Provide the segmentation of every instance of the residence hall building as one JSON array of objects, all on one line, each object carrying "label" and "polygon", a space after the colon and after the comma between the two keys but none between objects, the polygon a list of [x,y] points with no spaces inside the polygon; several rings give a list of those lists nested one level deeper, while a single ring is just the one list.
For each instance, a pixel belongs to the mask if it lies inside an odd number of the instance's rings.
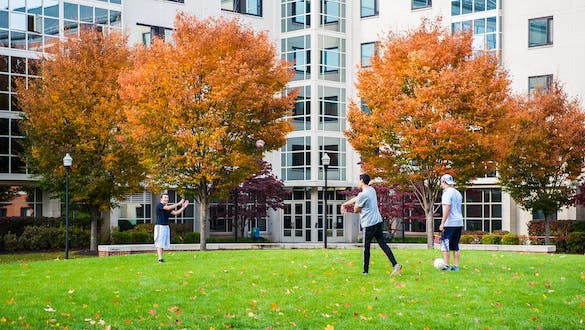
[{"label": "residence hall building", "polygon": [[[502,62],[510,73],[513,91],[528,94],[538,86],[549,86],[553,79],[561,79],[569,95],[582,98],[585,94],[585,31],[582,27],[582,19],[585,15],[585,1],[559,0],[358,0],[105,0],[66,1],[48,0],[0,0],[0,184],[13,187],[20,192],[20,197],[0,206],[0,216],[36,215],[57,216],[61,213],[60,203],[36,187],[18,156],[18,141],[22,136],[18,129],[19,108],[12,101],[12,81],[17,77],[36,78],[27,68],[55,38],[61,38],[92,25],[128,34],[130,43],[150,43],[154,36],[172,42],[173,20],[178,11],[201,17],[216,16],[236,18],[260,31],[267,31],[282,58],[294,63],[295,75],[288,87],[300,91],[292,116],[294,131],[289,135],[285,147],[265,155],[275,173],[291,191],[284,210],[271,211],[268,217],[251,224],[260,228],[262,236],[274,242],[323,242],[323,198],[324,174],[321,157],[326,152],[332,160],[328,169],[327,214],[328,242],[356,242],[360,228],[355,215],[340,215],[340,205],[347,197],[341,194],[346,188],[357,186],[359,156],[351,147],[343,133],[348,127],[345,118],[349,101],[356,100],[355,78],[358,68],[368,66],[376,42],[385,32],[417,27],[421,18],[443,17],[443,23],[453,31],[473,30],[475,49],[487,49],[502,55]],[[486,231],[505,230],[526,235],[528,221],[543,216],[524,211],[499,187],[495,175],[475,179],[473,186],[464,191],[465,229]],[[112,228],[122,219],[135,223],[150,223],[154,221],[154,209],[159,197],[149,192],[131,195],[106,216]],[[232,219],[222,217],[216,206],[211,205],[210,235],[227,236],[232,234]],[[194,203],[174,222],[191,223],[198,229],[197,207]],[[557,219],[585,219],[585,212],[580,208],[566,208],[558,212]],[[408,234],[425,231],[424,224],[415,222],[404,225]],[[175,191],[169,190],[171,202],[176,198]]]}]

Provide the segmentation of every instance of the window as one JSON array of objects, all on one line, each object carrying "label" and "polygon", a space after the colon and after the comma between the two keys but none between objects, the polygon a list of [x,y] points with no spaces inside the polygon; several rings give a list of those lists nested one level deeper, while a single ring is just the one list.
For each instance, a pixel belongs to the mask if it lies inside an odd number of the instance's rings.
[{"label": "window", "polygon": [[304,86],[299,89],[299,92],[292,115],[292,122],[294,126],[296,131],[305,130],[311,130],[311,104],[310,86]]},{"label": "window", "polygon": [[552,85],[553,79],[553,75],[540,75],[538,76],[533,76],[529,77],[529,95],[532,96],[538,90],[545,92],[549,91]]},{"label": "window", "polygon": [[311,180],[311,174],[310,168],[311,162],[311,148],[310,137],[298,137],[294,138],[289,138],[286,145],[281,150],[281,161],[282,169],[281,176],[283,180]]},{"label": "window", "polygon": [[156,37],[166,42],[172,42],[173,38],[172,35],[173,31],[172,29],[158,26],[152,26],[141,24],[137,24],[137,28],[142,38],[142,43],[147,46],[150,46],[152,43],[152,39]]},{"label": "window", "polygon": [[322,11],[324,15],[324,23],[327,24],[331,23],[335,23],[339,21],[340,11],[339,4],[337,1],[329,0],[324,0]]},{"label": "window", "polygon": [[335,72],[339,70],[340,61],[339,60],[339,49],[336,47],[332,48],[328,48],[323,51],[322,55],[323,71],[326,72]]},{"label": "window", "polygon": [[533,19],[529,19],[529,47],[533,47],[553,44],[553,16]]},{"label": "window", "polygon": [[[327,153],[330,158],[330,164],[328,168],[327,175],[329,180],[346,180],[346,163],[345,159],[346,155],[346,140],[342,138],[319,137],[319,159],[321,159],[324,152]],[[322,165],[319,168],[319,180],[324,179],[324,175]]]},{"label": "window", "polygon": [[360,14],[362,18],[366,17],[377,16],[379,15],[378,0],[361,0],[360,13]]},{"label": "window", "polygon": [[303,1],[297,1],[292,3],[292,10],[293,18],[293,22],[299,24],[306,24],[310,27],[310,3],[311,2],[302,0]]},{"label": "window", "polygon": [[432,6],[432,0],[412,0],[412,7],[411,7],[414,11],[414,9],[418,9],[430,7]]},{"label": "window", "polygon": [[293,60],[295,71],[300,72],[310,72],[310,50],[306,50],[302,48],[293,47]]},{"label": "window", "polygon": [[325,86],[319,86],[319,130],[343,132],[346,128],[346,121],[344,120],[346,115],[346,94],[345,89],[341,88]]},{"label": "window", "polygon": [[362,43],[361,46],[361,66],[363,67],[367,67],[371,66],[371,58],[375,53],[376,45],[373,41],[368,43]]},{"label": "window", "polygon": [[238,13],[251,15],[258,16],[262,16],[262,0],[221,0],[221,9],[223,10],[230,11]]}]

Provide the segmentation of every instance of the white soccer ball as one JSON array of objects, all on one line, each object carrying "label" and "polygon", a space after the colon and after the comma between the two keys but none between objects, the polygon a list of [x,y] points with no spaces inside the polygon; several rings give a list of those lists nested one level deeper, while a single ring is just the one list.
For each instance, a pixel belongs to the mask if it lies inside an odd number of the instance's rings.
[{"label": "white soccer ball", "polygon": [[445,261],[441,258],[438,258],[434,260],[433,264],[436,269],[441,270],[444,266],[445,268],[446,264]]}]

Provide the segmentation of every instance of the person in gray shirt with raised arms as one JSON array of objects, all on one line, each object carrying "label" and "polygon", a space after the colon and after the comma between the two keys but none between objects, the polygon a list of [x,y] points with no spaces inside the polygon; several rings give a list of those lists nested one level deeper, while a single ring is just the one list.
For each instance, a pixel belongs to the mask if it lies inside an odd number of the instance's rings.
[{"label": "person in gray shirt with raised arms", "polygon": [[383,228],[382,226],[383,220],[378,208],[378,204],[376,192],[369,184],[370,178],[368,174],[360,174],[360,188],[362,191],[355,197],[343,203],[341,207],[342,213],[350,212],[350,206],[354,205],[353,212],[359,212],[360,218],[360,222],[364,232],[363,237],[364,248],[363,253],[363,274],[365,275],[369,273],[370,250],[371,241],[376,238],[378,244],[384,252],[393,266],[391,277],[399,274],[402,267],[396,260],[390,248],[385,241],[383,234]]}]

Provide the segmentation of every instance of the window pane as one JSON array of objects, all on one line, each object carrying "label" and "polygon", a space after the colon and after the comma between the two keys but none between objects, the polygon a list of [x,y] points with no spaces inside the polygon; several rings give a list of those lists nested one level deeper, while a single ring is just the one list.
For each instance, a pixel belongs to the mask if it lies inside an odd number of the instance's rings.
[{"label": "window pane", "polygon": [[461,14],[461,0],[452,0],[451,5],[451,14],[452,16],[456,16]]},{"label": "window pane", "polygon": [[473,5],[473,0],[462,0],[462,14],[467,14],[472,13]]},{"label": "window pane", "polygon": [[485,11],[486,6],[485,1],[487,0],[475,0],[474,3],[474,11],[476,12],[480,12]]},{"label": "window pane", "polygon": [[421,8],[430,7],[431,5],[431,0],[412,0],[412,9],[417,9]]},{"label": "window pane", "polygon": [[78,15],[78,4],[66,3],[68,2],[64,3],[64,17],[65,19],[78,20],[79,16]]},{"label": "window pane", "polygon": [[366,17],[378,15],[378,10],[377,1],[379,0],[361,0],[361,7],[360,11],[361,17]]},{"label": "window pane", "polygon": [[552,17],[548,17],[544,18],[534,19],[529,20],[529,47],[544,45],[552,44]]},{"label": "window pane", "polygon": [[374,54],[375,50],[375,43],[365,43],[361,45],[361,65],[364,67],[369,67],[371,64],[371,58]]},{"label": "window pane", "polygon": [[496,1],[498,0],[487,0],[487,10],[492,10],[496,9],[497,2]]},{"label": "window pane", "polygon": [[93,7],[92,7],[81,5],[80,8],[80,20],[83,22],[93,23],[94,22],[94,18]]},{"label": "window pane", "polygon": [[45,0],[44,3],[44,15],[46,16],[55,17],[59,17],[59,9],[58,0]]}]

